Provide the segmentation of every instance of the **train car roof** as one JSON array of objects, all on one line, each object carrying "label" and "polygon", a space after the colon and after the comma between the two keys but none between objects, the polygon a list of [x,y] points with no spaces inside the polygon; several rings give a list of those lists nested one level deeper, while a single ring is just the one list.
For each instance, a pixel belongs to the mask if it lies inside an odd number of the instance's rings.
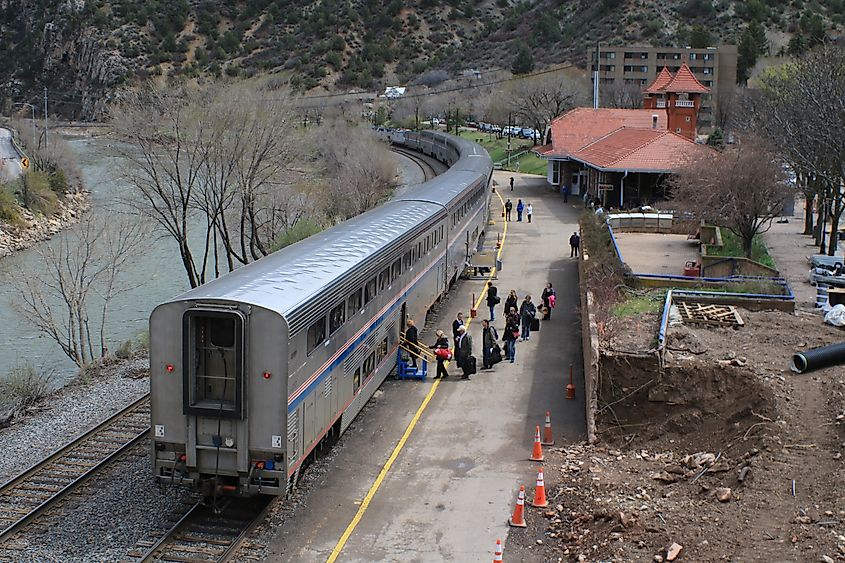
[{"label": "train car roof", "polygon": [[283,315],[325,288],[352,268],[378,252],[403,235],[443,211],[442,206],[426,201],[390,201],[374,209],[287,247],[176,297],[167,302],[206,300],[219,300],[245,303],[263,307]]}]

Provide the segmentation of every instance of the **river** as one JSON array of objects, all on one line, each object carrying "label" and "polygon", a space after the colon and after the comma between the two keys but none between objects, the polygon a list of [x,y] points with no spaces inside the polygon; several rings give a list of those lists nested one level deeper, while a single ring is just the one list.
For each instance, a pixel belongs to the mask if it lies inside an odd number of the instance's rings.
[{"label": "river", "polygon": [[[137,337],[147,330],[149,314],[156,305],[188,288],[186,276],[179,260],[177,248],[172,239],[162,237],[152,241],[147,251],[136,259],[125,272],[122,283],[133,288],[115,297],[112,302],[106,328],[110,347],[113,351],[123,342]],[[43,335],[16,311],[13,305],[21,299],[13,282],[17,277],[44,270],[44,263],[34,248],[0,259],[0,341],[6,344],[5,353],[0,354],[0,378],[5,377],[14,367],[26,364],[55,373],[55,384],[64,383],[77,372],[74,363],[64,355],[53,340]],[[77,158],[85,186],[91,193],[92,212],[103,217],[115,212],[116,204],[131,193],[131,188],[119,179],[120,158],[110,150],[112,141],[105,138],[74,138],[67,140]],[[399,158],[400,172],[404,183],[413,185],[421,181],[419,168],[407,158]],[[55,239],[41,244],[55,244]]]}]

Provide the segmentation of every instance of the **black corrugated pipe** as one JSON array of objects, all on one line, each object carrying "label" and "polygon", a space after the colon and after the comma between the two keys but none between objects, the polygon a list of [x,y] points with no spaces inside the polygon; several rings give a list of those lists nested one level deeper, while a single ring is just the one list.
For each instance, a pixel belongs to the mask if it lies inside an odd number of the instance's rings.
[{"label": "black corrugated pipe", "polygon": [[797,373],[803,373],[830,366],[845,363],[845,342],[844,342],[793,354],[791,370]]}]

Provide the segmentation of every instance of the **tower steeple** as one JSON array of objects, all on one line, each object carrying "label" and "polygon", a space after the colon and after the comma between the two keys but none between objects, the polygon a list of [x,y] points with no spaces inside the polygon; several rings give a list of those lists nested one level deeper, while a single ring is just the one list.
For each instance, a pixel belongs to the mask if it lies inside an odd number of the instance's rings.
[{"label": "tower steeple", "polygon": [[691,71],[687,64],[683,63],[674,76],[665,66],[655,79],[644,91],[644,109],[664,109],[667,113],[668,130],[682,135],[692,140],[696,138],[697,118],[701,105],[701,96],[710,92],[710,89],[701,84]]}]

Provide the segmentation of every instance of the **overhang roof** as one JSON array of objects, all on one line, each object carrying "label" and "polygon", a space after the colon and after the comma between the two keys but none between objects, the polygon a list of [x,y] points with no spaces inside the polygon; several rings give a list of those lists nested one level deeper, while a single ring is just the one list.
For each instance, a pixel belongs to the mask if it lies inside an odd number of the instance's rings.
[{"label": "overhang roof", "polygon": [[658,115],[656,130],[667,130],[668,124],[666,109],[651,109],[576,108],[554,119],[551,125],[552,145],[551,150],[541,153],[548,158],[565,157],[618,129],[625,127],[630,128],[651,129],[653,124],[653,116]]},{"label": "overhang roof", "polygon": [[602,171],[670,173],[678,170],[691,160],[704,156],[713,149],[697,144],[687,138],[667,130],[620,128],[573,153],[570,158]]}]

